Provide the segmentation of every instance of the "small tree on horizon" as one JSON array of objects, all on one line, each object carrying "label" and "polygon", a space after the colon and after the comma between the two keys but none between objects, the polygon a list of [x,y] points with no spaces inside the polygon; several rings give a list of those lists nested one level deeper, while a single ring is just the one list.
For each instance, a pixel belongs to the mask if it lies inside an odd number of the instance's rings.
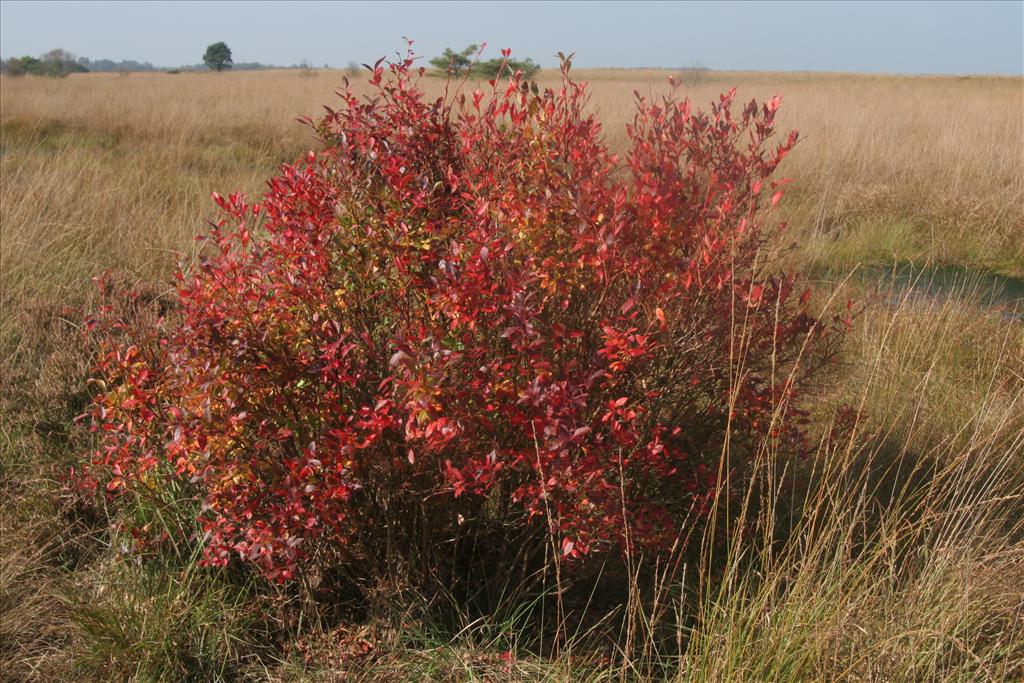
[{"label": "small tree on horizon", "polygon": [[441,55],[430,60],[430,64],[443,73],[453,76],[459,76],[471,70],[475,75],[485,78],[494,78],[501,75],[511,75],[518,71],[522,72],[524,78],[531,79],[541,67],[531,59],[521,60],[515,60],[506,56],[485,61],[476,61],[481,49],[477,44],[472,44],[459,53],[447,47]]},{"label": "small tree on horizon", "polygon": [[208,46],[204,55],[203,60],[207,67],[214,71],[219,72],[231,68],[233,64],[231,51],[225,42],[221,41]]},{"label": "small tree on horizon", "polygon": [[442,71],[446,71],[456,76],[460,75],[466,70],[470,68],[473,62],[473,58],[479,51],[479,46],[475,44],[471,44],[461,52],[457,53],[449,47],[445,49],[441,55],[430,60],[430,64]]}]

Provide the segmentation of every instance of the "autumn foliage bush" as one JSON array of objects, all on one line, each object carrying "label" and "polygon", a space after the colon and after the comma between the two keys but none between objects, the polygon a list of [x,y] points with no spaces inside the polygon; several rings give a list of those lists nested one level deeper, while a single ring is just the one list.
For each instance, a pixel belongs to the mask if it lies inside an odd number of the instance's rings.
[{"label": "autumn foliage bush", "polygon": [[586,85],[572,81],[566,62],[560,87],[540,91],[517,75],[483,88],[452,82],[445,97],[430,101],[417,86],[423,74],[411,56],[372,68],[370,98],[343,91],[340,107],[313,123],[323,145],[272,179],[262,200],[213,196],[224,215],[210,228],[205,259],[177,276],[177,306],[155,324],[123,327],[109,316],[98,315],[93,332],[108,339],[98,366],[99,392],[89,413],[100,444],[91,461],[110,492],[177,483],[193,494],[207,563],[224,565],[239,557],[276,581],[287,581],[311,566],[346,565],[441,548],[473,525],[543,529],[569,564],[628,550],[656,552],[670,547],[709,511],[717,496],[731,495],[749,465],[765,451],[799,456],[806,434],[801,394],[831,357],[839,326],[813,317],[793,277],[774,272],[766,245],[777,228],[770,215],[782,192],[772,175],[798,136],[770,145],[779,99],[737,106],[731,91],[703,113],[673,93],[655,102],[638,96],[627,156],[617,160],[602,140],[600,123],[586,111]]}]

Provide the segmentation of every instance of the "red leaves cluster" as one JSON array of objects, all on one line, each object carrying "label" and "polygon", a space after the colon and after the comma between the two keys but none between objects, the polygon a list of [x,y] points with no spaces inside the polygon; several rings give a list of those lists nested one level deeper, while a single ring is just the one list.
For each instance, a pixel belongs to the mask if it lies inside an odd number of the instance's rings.
[{"label": "red leaves cluster", "polygon": [[209,236],[213,250],[199,266],[178,276],[179,313],[108,348],[99,366],[107,388],[93,404],[92,416],[103,443],[94,461],[110,472],[110,489],[174,478],[190,482],[201,502],[207,561],[224,565],[233,555],[255,563],[268,577],[286,581],[320,547],[344,554],[350,540],[387,516],[379,501],[401,495],[453,505],[483,505],[487,496],[505,496],[555,531],[565,556],[576,557],[632,543],[654,550],[674,541],[683,522],[721,493],[719,459],[727,446],[736,465],[753,458],[766,439],[790,451],[800,447],[800,412],[790,404],[825,353],[826,331],[795,296],[792,278],[767,275],[762,248],[770,233],[762,218],[782,193],[770,177],[797,137],[769,147],[778,100],[733,109],[732,91],[702,113],[673,94],[656,103],[637,96],[630,151],[621,162],[606,149],[598,120],[584,112],[587,91],[563,70],[562,86],[540,92],[517,76],[483,90],[429,101],[417,85],[422,74],[411,58],[373,68],[371,99],[343,91],[341,106],[315,125],[324,146],[273,179],[260,203],[214,195],[224,214]]}]

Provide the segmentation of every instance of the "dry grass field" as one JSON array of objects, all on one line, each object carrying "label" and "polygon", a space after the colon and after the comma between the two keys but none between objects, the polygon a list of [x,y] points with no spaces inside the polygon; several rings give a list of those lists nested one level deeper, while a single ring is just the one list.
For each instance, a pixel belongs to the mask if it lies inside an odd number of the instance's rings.
[{"label": "dry grass field", "polygon": [[[394,635],[383,622],[364,625],[388,644],[372,661],[341,658],[338,634],[304,633],[305,660],[293,645],[268,642],[266,620],[253,612],[255,585],[198,570],[194,562],[165,567],[119,561],[119,542],[100,527],[102,511],[73,515],[61,497],[60,477],[80,455],[89,437],[71,423],[82,407],[89,359],[76,330],[92,296],[91,278],[109,268],[156,291],[167,289],[176,260],[190,257],[213,212],[210,191],[258,193],[275,169],[315,143],[295,118],[329,105],[344,73],[284,71],[223,74],[83,74],[61,79],[0,77],[0,409],[0,669],[6,680],[420,680],[641,680],[653,671],[678,681],[1004,681],[1024,677],[1024,86],[1022,78],[942,78],[803,73],[676,73],[694,103],[705,104],[733,85],[742,99],[783,95],[782,127],[799,129],[802,141],[781,168],[795,182],[783,203],[789,262],[818,282],[822,305],[849,297],[868,304],[846,346],[842,375],[820,393],[822,433],[841,402],[863,409],[867,448],[824,441],[808,467],[801,507],[769,494],[765,508],[795,519],[783,550],[749,555],[736,547],[716,578],[694,568],[685,581],[692,604],[674,606],[680,654],[667,665],[652,646],[625,653],[569,649],[553,659],[523,652],[512,664],[493,655],[517,647],[516,623],[471,623],[453,636],[423,627]],[[665,89],[669,71],[593,70],[574,74],[592,85],[592,105],[613,148],[622,149],[635,91],[656,95]],[[633,603],[629,620],[643,633],[653,616]],[[427,77],[426,90],[439,93],[444,81]],[[557,76],[545,71],[537,78],[542,86]]]},{"label": "dry grass field", "polygon": [[[278,164],[292,160],[312,144],[309,131],[294,121],[301,114],[315,115],[334,99],[342,73],[281,71],[227,74],[86,74],[58,80],[4,78],[0,122],[3,126],[4,302],[48,292],[63,296],[104,267],[126,267],[140,275],[167,274],[169,252],[190,248],[191,237],[202,232],[212,190],[242,189],[255,193]],[[706,103],[734,85],[742,98],[784,95],[782,127],[797,128],[804,138],[783,171],[796,181],[785,208],[807,263],[840,271],[864,263],[956,264],[1024,277],[1024,83],[1015,78],[946,78],[708,72],[688,86],[686,73],[679,76],[694,103]],[[592,84],[592,108],[601,115],[612,148],[622,149],[625,125],[632,117],[634,91],[655,95],[667,87],[668,72],[601,70],[575,74]],[[441,92],[443,81],[427,77],[427,92]],[[556,77],[542,72],[541,85]]]}]

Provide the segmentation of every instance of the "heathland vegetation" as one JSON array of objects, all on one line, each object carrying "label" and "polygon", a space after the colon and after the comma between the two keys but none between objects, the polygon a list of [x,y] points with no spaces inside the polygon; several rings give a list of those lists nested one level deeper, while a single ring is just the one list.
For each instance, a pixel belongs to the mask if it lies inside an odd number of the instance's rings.
[{"label": "heathland vegetation", "polygon": [[[351,106],[334,95],[343,74],[329,71],[210,74],[76,74],[61,80],[3,77],[0,122],[2,429],[0,433],[0,668],[13,679],[254,680],[1012,680],[1024,674],[1024,175],[1024,81],[1019,78],[922,78],[846,75],[599,70],[574,73],[586,93],[541,70],[536,89],[465,83],[465,118],[437,119],[444,79],[422,79],[423,100],[393,89],[367,109],[359,98],[376,87],[353,78]],[[750,141],[728,125],[701,127],[694,118],[735,85],[737,126],[751,97],[765,103],[747,114],[754,136],[776,130],[759,161],[737,155]],[[314,128],[294,121],[326,104],[334,110]],[[672,75],[693,107],[664,101]],[[238,189],[255,201],[277,175],[259,212],[231,196]],[[694,214],[697,189],[716,211]]]}]

